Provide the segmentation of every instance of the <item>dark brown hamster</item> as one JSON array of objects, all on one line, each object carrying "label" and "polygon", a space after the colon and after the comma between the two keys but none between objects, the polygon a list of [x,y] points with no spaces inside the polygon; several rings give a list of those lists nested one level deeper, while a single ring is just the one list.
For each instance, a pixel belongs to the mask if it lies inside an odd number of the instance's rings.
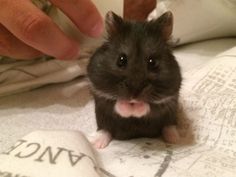
[{"label": "dark brown hamster", "polygon": [[179,92],[181,84],[181,75],[179,66],[172,54],[171,47],[167,42],[171,36],[173,23],[173,17],[171,12],[167,12],[154,21],[146,22],[124,21],[123,19],[112,12],[109,12],[106,17],[106,26],[108,34],[106,42],[99,48],[96,51],[92,57],[88,66],[88,76],[91,84],[91,88],[95,101],[95,110],[99,136],[94,142],[97,148],[102,148],[108,145],[112,138],[123,140],[142,137],[157,137],[162,134],[165,140],[171,143],[175,143],[178,138],[178,133],[176,129],[178,101]]}]

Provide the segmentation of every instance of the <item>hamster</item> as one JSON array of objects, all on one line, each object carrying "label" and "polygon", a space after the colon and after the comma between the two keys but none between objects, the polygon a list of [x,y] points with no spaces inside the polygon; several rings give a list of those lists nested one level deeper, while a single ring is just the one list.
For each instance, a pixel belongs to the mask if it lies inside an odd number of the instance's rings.
[{"label": "hamster", "polygon": [[96,148],[103,148],[107,146],[112,139],[125,140],[142,137],[154,138],[162,135],[165,141],[171,143],[175,143],[179,140],[179,135],[176,128],[179,91],[181,86],[181,75],[180,68],[172,53],[171,46],[167,43],[171,36],[173,24],[173,17],[171,12],[167,12],[157,19],[149,22],[144,22],[126,21],[112,12],[108,12],[106,16],[106,28],[108,35],[106,40],[101,47],[98,48],[92,56],[87,68],[91,89],[95,102],[95,109],[98,132],[97,137],[93,142]]}]

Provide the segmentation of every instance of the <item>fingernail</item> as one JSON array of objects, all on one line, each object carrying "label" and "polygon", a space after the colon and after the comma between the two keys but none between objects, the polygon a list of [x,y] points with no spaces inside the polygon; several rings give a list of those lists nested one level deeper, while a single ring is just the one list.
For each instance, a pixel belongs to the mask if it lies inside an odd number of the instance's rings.
[{"label": "fingernail", "polygon": [[80,53],[79,46],[73,46],[73,47],[68,50],[67,50],[66,54],[62,55],[64,56],[58,57],[58,59],[63,60],[74,60],[79,58]]},{"label": "fingernail", "polygon": [[97,37],[101,36],[101,35],[103,32],[103,27],[104,29],[103,22],[104,21],[100,20],[92,27],[90,33],[91,31],[91,36],[93,37]]},{"label": "fingernail", "polygon": [[70,59],[73,60],[79,59],[80,55],[80,51],[79,48],[75,56]]}]

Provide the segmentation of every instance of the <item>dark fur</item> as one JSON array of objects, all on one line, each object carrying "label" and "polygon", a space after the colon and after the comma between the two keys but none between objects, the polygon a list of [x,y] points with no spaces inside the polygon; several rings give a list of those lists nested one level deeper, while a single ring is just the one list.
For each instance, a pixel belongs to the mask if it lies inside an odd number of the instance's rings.
[{"label": "dark fur", "polygon": [[[171,33],[172,27],[172,17],[171,13],[164,15],[155,21],[147,22],[132,22],[124,21],[119,17],[110,13],[107,17],[106,21],[107,23],[108,39],[93,55],[88,66],[88,75],[92,85],[95,101],[96,117],[98,130],[103,129],[109,131],[114,139],[126,139],[142,137],[156,137],[160,135],[161,131],[164,126],[176,124],[176,113],[178,105],[178,98],[181,81],[181,76],[179,67],[172,53],[171,48],[167,43]],[[142,118],[122,118],[113,110],[117,99],[130,99],[132,98],[142,100],[148,102],[151,108],[151,112],[146,116]],[[121,53],[125,53],[128,58],[128,64],[126,68],[119,68],[116,64],[118,58]],[[147,60],[151,56],[159,65],[154,69],[150,70],[147,66]],[[170,96],[174,96],[166,102],[158,104],[154,104],[154,102]],[[96,90],[109,95],[105,97],[95,91]]]}]

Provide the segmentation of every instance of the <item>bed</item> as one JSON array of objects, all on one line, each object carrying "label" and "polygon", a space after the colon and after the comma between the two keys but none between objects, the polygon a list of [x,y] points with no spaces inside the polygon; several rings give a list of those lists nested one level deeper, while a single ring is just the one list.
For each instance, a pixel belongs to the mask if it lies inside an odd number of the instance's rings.
[{"label": "bed", "polygon": [[[144,138],[126,141],[119,141],[113,140],[107,148],[97,151],[99,157],[108,177],[159,177],[163,176],[182,177],[210,177],[234,177],[236,172],[236,59],[236,38],[231,36],[232,31],[235,32],[232,21],[236,18],[234,16],[229,20],[224,21],[232,25],[227,28],[227,24],[222,24],[225,27],[224,36],[218,31],[213,34],[214,30],[209,30],[203,34],[191,32],[191,34],[196,34],[199,36],[189,36],[178,31],[175,31],[174,36],[180,39],[180,45],[174,48],[174,54],[181,67],[183,78],[180,96],[179,123],[179,130],[181,133],[181,143],[177,145],[172,145],[164,143],[161,139],[148,139]],[[96,131],[96,127],[93,98],[90,93],[85,74],[85,68],[77,68],[78,72],[74,72],[73,67],[76,63],[68,64],[66,68],[70,68],[70,75],[57,82],[49,82],[56,77],[51,75],[49,80],[42,78],[29,89],[26,84],[20,86],[19,93],[15,92],[8,86],[8,92],[3,93],[0,86],[0,93],[5,96],[0,97],[0,152],[5,150],[12,146],[17,140],[30,133],[36,130],[51,130],[82,131],[88,138]],[[195,12],[200,5],[193,1],[183,1],[184,3],[179,6],[175,12],[174,16],[182,18],[181,9],[192,5],[197,9],[185,11],[189,13]],[[205,1],[201,3],[208,3],[209,6],[205,6],[205,13],[208,13],[208,9],[211,5],[215,6],[215,2]],[[217,17],[213,16],[219,9],[216,8],[211,14],[216,20],[212,20],[211,26],[217,23]],[[225,1],[227,7],[232,7],[233,1]],[[189,30],[200,30],[191,27],[192,21],[187,21],[189,24]],[[150,18],[157,15],[160,10],[151,13]],[[60,66],[60,61],[47,64]],[[182,21],[177,24],[176,28],[180,28]],[[202,16],[197,16],[194,20],[202,19]],[[199,24],[201,28],[209,23]],[[64,71],[58,75],[64,76]],[[163,8],[163,3],[159,8]],[[231,11],[232,15],[236,11]],[[229,19],[227,14],[224,16]]]},{"label": "bed", "polygon": [[[173,51],[181,67],[184,77],[183,90],[181,96],[181,104],[188,115],[188,119],[195,122],[193,126],[195,136],[198,136],[194,143],[189,143],[178,146],[168,146],[160,140],[152,139],[140,139],[128,141],[114,141],[104,150],[98,152],[106,169],[115,176],[121,177],[126,176],[145,177],[150,176],[162,176],[161,165],[166,164],[168,159],[168,167],[164,170],[163,174],[177,176],[205,176],[211,174],[217,176],[233,176],[235,173],[236,159],[235,155],[236,143],[234,139],[236,135],[232,133],[236,131],[235,124],[235,96],[236,89],[229,95],[218,92],[214,94],[205,93],[197,91],[204,86],[199,86],[199,83],[206,84],[207,77],[214,77],[211,75],[206,76],[204,69],[210,63],[223,57],[233,56],[229,59],[234,60],[231,66],[236,66],[235,53],[236,40],[233,38],[225,38],[205,41],[178,47]],[[50,85],[39,88],[26,92],[0,98],[0,118],[1,122],[0,127],[1,132],[0,137],[0,151],[6,150],[17,140],[29,133],[36,130],[79,130],[88,135],[96,131],[95,117],[94,112],[94,104],[88,86],[84,77],[79,77],[70,82]],[[222,123],[220,114],[217,119],[214,118],[214,111],[219,112],[220,108],[227,106],[231,112],[225,113],[226,120]],[[225,135],[227,129],[232,131],[230,136]],[[230,104],[222,101],[227,98],[231,100]],[[222,105],[216,105],[217,99],[221,100]],[[189,90],[194,83],[195,85],[195,90]],[[213,169],[220,165],[219,172]],[[200,75],[200,79],[196,76],[196,72]],[[218,161],[224,161],[225,166]],[[191,133],[186,136],[188,140]],[[199,173],[199,168],[204,169]],[[230,53],[223,53],[230,50]],[[193,82],[198,82],[198,86]],[[211,84],[209,80],[207,85]],[[209,98],[208,101],[203,98]],[[231,121],[231,124],[225,123]],[[236,68],[233,75],[235,76]],[[215,131],[222,132],[219,134]],[[231,144],[229,147],[227,142]],[[216,148],[213,148],[213,143]]]}]

